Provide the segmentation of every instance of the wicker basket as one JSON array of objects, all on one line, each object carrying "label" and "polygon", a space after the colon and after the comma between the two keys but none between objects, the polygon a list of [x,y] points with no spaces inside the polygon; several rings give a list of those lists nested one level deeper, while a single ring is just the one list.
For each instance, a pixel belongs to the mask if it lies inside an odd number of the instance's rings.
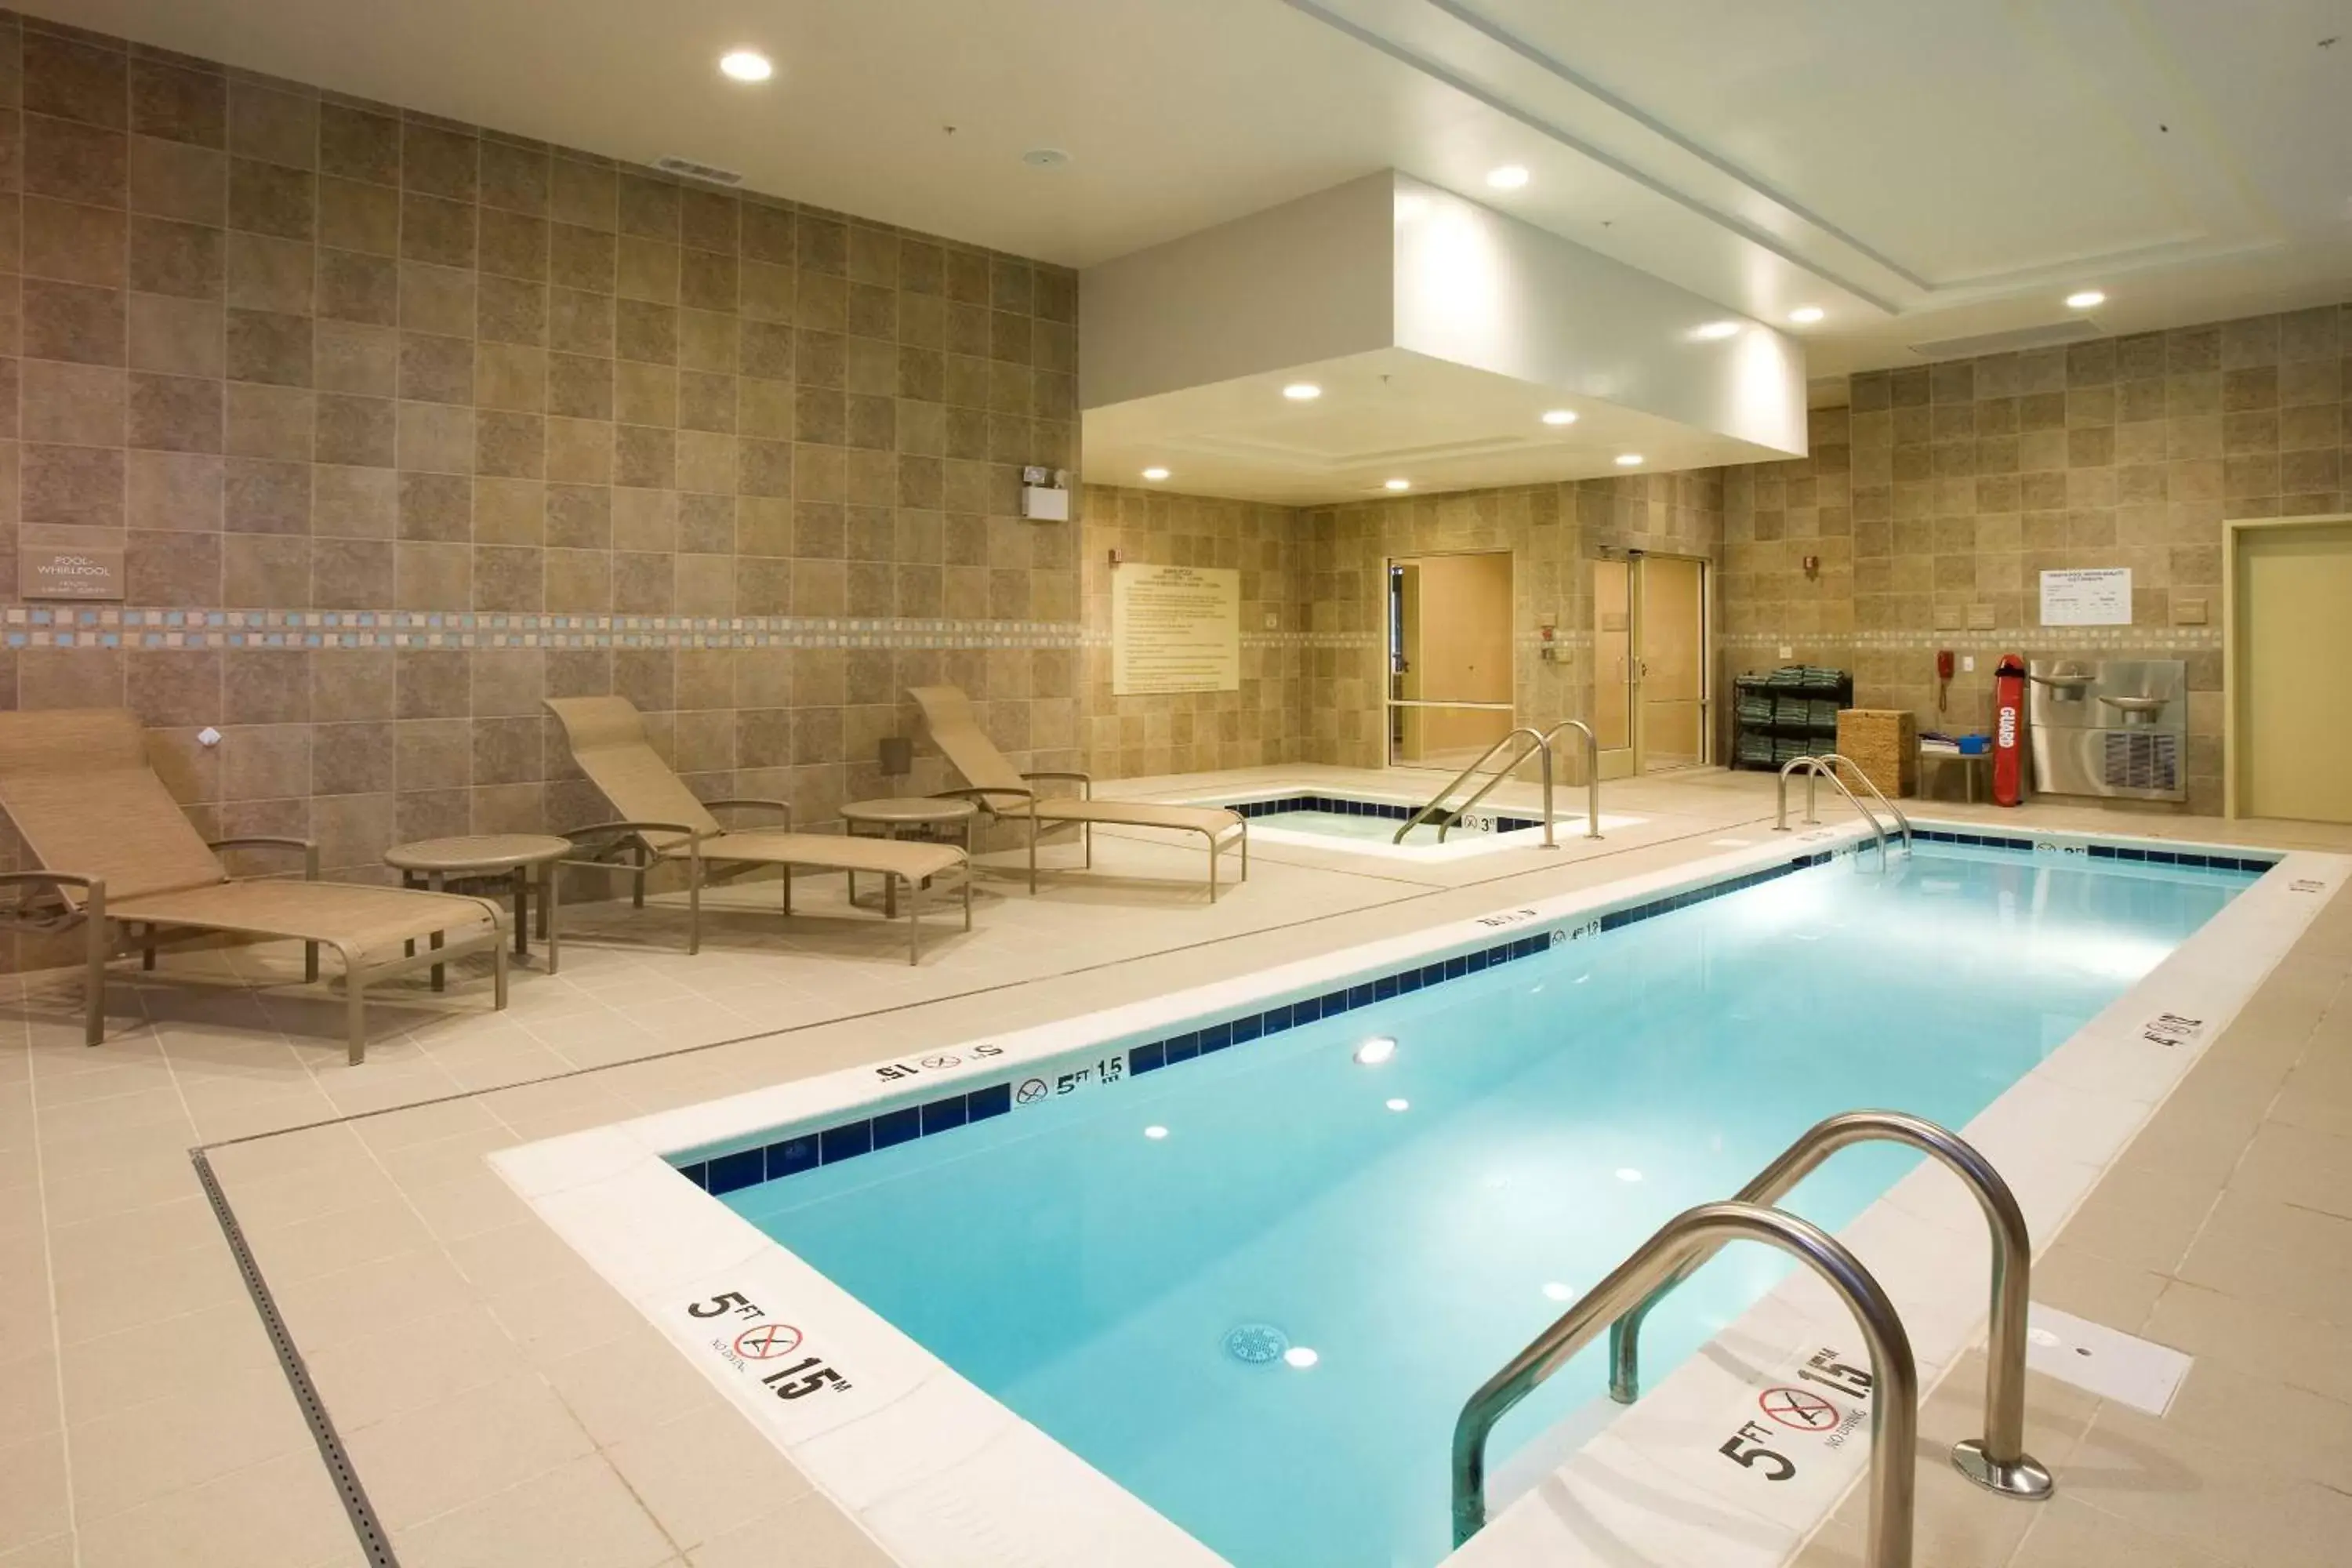
[{"label": "wicker basket", "polygon": [[1848,709],[1837,713],[1838,752],[1855,764],[1889,798],[1916,794],[1918,753],[1916,716],[1908,710]]}]

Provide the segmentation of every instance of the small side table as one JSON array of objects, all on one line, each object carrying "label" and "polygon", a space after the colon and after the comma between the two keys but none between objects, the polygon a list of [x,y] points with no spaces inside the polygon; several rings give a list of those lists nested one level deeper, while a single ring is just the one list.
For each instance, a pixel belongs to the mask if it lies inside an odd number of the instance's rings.
[{"label": "small side table", "polygon": [[[514,907],[515,951],[517,958],[528,958],[530,887],[535,871],[540,887],[539,931],[546,944],[548,973],[557,973],[560,959],[557,863],[574,849],[570,841],[551,836],[517,834],[455,837],[395,845],[384,853],[384,863],[403,872],[403,886],[443,892],[449,882],[510,879]],[[444,989],[444,967],[436,964],[431,973],[434,990]],[[439,947],[442,940],[436,932],[430,944]]]},{"label": "small side table", "polygon": [[[1917,752],[1923,773],[1928,765],[1960,764],[1964,778],[1965,799],[1969,804],[1977,804],[1979,781],[1981,776],[1986,782],[1986,792],[1989,796],[1992,758],[1991,750],[1972,753],[1923,748]],[[1928,781],[1923,776],[1920,782],[1920,793],[1924,795],[1929,793]]]},{"label": "small side table", "polygon": [[[880,830],[879,836],[896,840],[903,828],[916,827],[936,832],[951,825],[961,825],[961,842],[967,857],[964,875],[971,876],[971,858],[973,824],[979,814],[977,804],[968,799],[910,796],[883,798],[846,803],[839,808],[845,833],[855,834],[861,826]],[[886,918],[895,917],[897,878],[884,876]],[[856,872],[849,872],[849,900],[856,902]]]}]

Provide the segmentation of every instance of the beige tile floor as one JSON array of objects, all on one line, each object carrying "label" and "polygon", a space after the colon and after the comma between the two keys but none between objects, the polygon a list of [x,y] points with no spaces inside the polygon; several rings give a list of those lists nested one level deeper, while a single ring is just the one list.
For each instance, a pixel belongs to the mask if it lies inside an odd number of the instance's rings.
[{"label": "beige tile floor", "polygon": [[[896,935],[817,883],[787,925],[752,887],[688,961],[671,910],[573,910],[562,975],[521,972],[507,1013],[487,1012],[478,978],[385,1006],[366,1066],[343,1067],[332,998],[292,984],[289,955],[262,948],[170,961],[159,980],[118,979],[113,1039],[80,1047],[70,984],[36,975],[0,1002],[0,1568],[168,1564],[338,1568],[364,1560],[186,1156],[203,1143],[400,1560],[409,1565],[848,1568],[885,1559],[510,1194],[482,1162],[495,1148],[998,1028],[1018,1026],[1686,859],[1769,827],[1769,780],[1704,773],[1609,786],[1608,808],[1650,818],[1604,841],[1429,867],[1262,846],[1248,885],[1207,903],[1196,849],[1105,832],[1093,875],[1055,874],[1034,900],[1009,877],[984,874],[972,934],[949,931],[913,970]],[[1994,1504],[1944,1476],[1941,1448],[1968,1424],[1968,1374],[1935,1396],[1925,1420],[1921,1567],[2341,1563],[2352,1519],[2352,912],[2339,898],[2041,1263],[2041,1300],[2180,1346],[2200,1361],[2173,1415],[2156,1422],[2036,1379],[2033,1446],[2061,1471],[2062,1500],[2041,1510]],[[2166,835],[2350,848],[2352,833],[2148,816],[2123,825]],[[1808,1558],[1815,1566],[1855,1562],[1853,1525],[1841,1518]],[[1281,769],[1202,783],[1373,779],[1332,769]],[[2037,806],[2022,816],[2053,826],[2116,817]]]}]

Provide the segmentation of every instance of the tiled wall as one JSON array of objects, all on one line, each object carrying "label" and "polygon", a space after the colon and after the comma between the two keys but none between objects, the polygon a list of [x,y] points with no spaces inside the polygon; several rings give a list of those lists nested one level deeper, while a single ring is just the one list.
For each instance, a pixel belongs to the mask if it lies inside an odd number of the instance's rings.
[{"label": "tiled wall", "polygon": [[[2352,384],[2352,307],[2332,307],[1853,377],[1849,407],[1815,410],[1809,459],[1725,470],[1724,670],[1769,668],[1786,646],[1798,658],[1854,669],[1859,704],[1915,710],[1923,728],[1983,729],[1990,720],[1991,665],[2000,652],[2184,658],[2189,666],[2190,808],[2220,810],[2221,557],[2225,518],[2333,513],[2347,501],[2346,396]],[[2132,627],[2051,632],[2038,626],[2038,574],[2046,569],[2129,566],[2136,592]],[[1977,659],[1937,707],[1934,652],[1942,647]]]},{"label": "tiled wall", "polygon": [[[1075,466],[1076,279],[1070,272],[775,200],[682,184],[642,169],[0,16],[0,448],[6,545],[106,546],[126,552],[126,603],[64,626],[12,608],[0,696],[27,707],[128,703],[147,719],[172,784],[209,826],[319,837],[331,872],[367,873],[396,838],[559,824],[602,813],[539,711],[543,695],[625,691],[647,710],[659,742],[706,793],[785,796],[819,822],[844,798],[884,790],[872,766],[878,737],[911,731],[903,688],[951,678],[985,701],[1001,739],[1048,768],[1076,763],[1080,666],[1078,527],[1017,521],[1019,465]],[[208,723],[226,737],[210,751],[192,740]]]},{"label": "tiled wall", "polygon": [[[1723,501],[1720,470],[1700,470],[1363,502],[1309,511],[1308,628],[1305,760],[1352,766],[1380,766],[1386,761],[1382,708],[1388,668],[1384,639],[1387,560],[1394,555],[1507,548],[1515,554],[1515,704],[1527,721],[1587,717],[1592,694],[1591,562],[1601,549],[1633,546],[1716,560],[1722,534]],[[1557,616],[1556,660],[1541,659],[1538,622]]]},{"label": "tiled wall", "polygon": [[[1308,552],[1300,513],[1292,508],[1105,487],[1087,487],[1083,495],[1085,620],[1090,631],[1084,706],[1088,768],[1104,777],[1220,770],[1283,763],[1303,755],[1305,637],[1304,563]],[[1111,689],[1112,552],[1129,563],[1234,568],[1239,571],[1242,680],[1238,691],[1118,698]]]}]

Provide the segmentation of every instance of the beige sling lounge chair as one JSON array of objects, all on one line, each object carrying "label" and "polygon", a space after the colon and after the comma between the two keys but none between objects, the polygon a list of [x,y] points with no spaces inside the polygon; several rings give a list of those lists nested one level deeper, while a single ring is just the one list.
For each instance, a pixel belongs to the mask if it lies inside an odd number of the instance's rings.
[{"label": "beige sling lounge chair", "polygon": [[[127,928],[151,970],[159,942],[221,932],[305,942],[305,980],[319,979],[319,947],[335,947],[345,971],[349,1062],[361,1063],[365,1050],[364,993],[378,981],[486,950],[493,955],[496,1008],[508,1005],[504,912],[485,899],[319,881],[316,842],[282,837],[204,840],[148,763],[140,723],[129,710],[102,709],[0,713],[0,805],[43,868],[0,875],[0,884],[33,889],[7,913],[16,929],[55,931],[84,924],[86,1039],[93,1047],[103,1038],[105,965],[121,945],[116,927]],[[232,879],[215,850],[270,847],[302,850],[306,880]],[[412,957],[404,951],[420,938],[436,944]]]},{"label": "beige sling lounge chair", "polygon": [[[1082,825],[1085,841],[1085,867],[1092,867],[1092,826],[1098,823],[1200,833],[1208,842],[1210,901],[1218,895],[1218,856],[1230,841],[1239,841],[1242,881],[1248,879],[1247,820],[1228,808],[1091,798],[1091,775],[1074,772],[1020,772],[1014,769],[979,724],[966,694],[954,685],[912,688],[909,693],[922,711],[931,740],[965,777],[970,788],[942,793],[972,799],[994,816],[1028,822],[1028,870],[1030,892],[1036,891],[1036,843],[1041,826]],[[1080,788],[1077,796],[1044,796],[1033,786],[1039,781],[1075,782]]]},{"label": "beige sling lounge chair", "polygon": [[[792,913],[792,872],[795,866],[897,877],[906,887],[910,964],[919,962],[921,888],[929,879],[962,867],[963,930],[971,930],[971,876],[965,850],[950,845],[789,831],[790,805],[779,800],[701,801],[693,794],[647,742],[641,715],[627,698],[612,696],[545,700],[564,727],[574,759],[624,818],[567,834],[589,854],[570,863],[624,869],[634,877],[634,902],[643,907],[646,872],[658,861],[684,862],[688,876],[689,953],[698,952],[702,886],[758,867],[777,866],[782,872],[782,913]],[[780,828],[737,832],[723,827],[713,809],[761,808],[781,816]]]}]

